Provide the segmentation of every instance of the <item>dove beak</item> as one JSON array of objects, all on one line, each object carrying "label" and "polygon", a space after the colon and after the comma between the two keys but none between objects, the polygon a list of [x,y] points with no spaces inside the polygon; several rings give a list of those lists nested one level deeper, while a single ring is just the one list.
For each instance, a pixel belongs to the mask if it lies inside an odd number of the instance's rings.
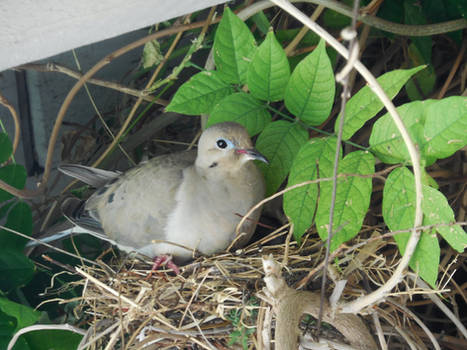
[{"label": "dove beak", "polygon": [[267,158],[258,151],[255,149],[235,149],[236,153],[240,154],[244,154],[247,160],[258,160],[263,162],[267,164],[269,164],[269,162]]}]

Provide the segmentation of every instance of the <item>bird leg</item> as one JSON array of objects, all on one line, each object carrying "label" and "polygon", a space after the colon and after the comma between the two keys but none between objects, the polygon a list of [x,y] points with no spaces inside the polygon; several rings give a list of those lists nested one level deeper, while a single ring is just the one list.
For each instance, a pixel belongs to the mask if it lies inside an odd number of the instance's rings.
[{"label": "bird leg", "polygon": [[172,256],[166,255],[159,255],[161,256],[156,256],[153,260],[153,265],[151,271],[156,271],[160,266],[164,264],[170,269],[177,275],[180,274],[180,270],[178,266],[172,261]]}]

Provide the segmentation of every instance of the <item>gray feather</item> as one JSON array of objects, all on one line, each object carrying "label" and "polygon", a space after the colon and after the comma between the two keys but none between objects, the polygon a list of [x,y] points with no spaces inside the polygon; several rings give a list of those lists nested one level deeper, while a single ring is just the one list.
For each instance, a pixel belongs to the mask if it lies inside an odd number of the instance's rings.
[{"label": "gray feather", "polygon": [[122,173],[119,172],[109,171],[81,165],[71,164],[64,164],[58,167],[59,171],[69,176],[77,179],[93,187],[98,188],[104,186],[108,182],[113,179],[117,177]]}]

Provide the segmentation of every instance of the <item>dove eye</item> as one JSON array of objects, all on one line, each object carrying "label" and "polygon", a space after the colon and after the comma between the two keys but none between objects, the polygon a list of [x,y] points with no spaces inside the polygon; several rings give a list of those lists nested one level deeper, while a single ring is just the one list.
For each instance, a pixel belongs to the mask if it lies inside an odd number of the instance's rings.
[{"label": "dove eye", "polygon": [[218,138],[216,142],[217,147],[221,149],[228,149],[233,148],[233,143],[230,141],[222,138]]}]

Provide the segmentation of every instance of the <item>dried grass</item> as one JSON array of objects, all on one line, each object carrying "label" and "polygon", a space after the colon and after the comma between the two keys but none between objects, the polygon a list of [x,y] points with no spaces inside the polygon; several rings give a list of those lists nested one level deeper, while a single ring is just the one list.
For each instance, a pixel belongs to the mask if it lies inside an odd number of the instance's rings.
[{"label": "dried grass", "polygon": [[[81,348],[92,349],[164,349],[179,348],[220,349],[243,348],[260,348],[256,337],[269,322],[270,306],[260,297],[263,285],[262,256],[272,254],[275,260],[283,263],[286,281],[292,285],[312,271],[323,259],[324,251],[322,242],[317,235],[306,235],[300,245],[285,238],[288,232],[285,228],[245,248],[231,253],[224,253],[209,257],[200,257],[188,265],[182,267],[179,276],[168,270],[151,273],[152,262],[129,257],[119,266],[114,265],[101,267],[83,266],[76,269],[84,278],[74,283],[83,286],[83,292],[74,313],[90,326],[87,336],[83,339]],[[338,271],[353,271],[343,295],[344,300],[362,293],[360,276],[362,272],[375,284],[384,283],[389,277],[397,260],[388,261],[375,252],[385,243],[371,245],[373,251],[368,251],[368,245],[347,255],[340,255]],[[284,243],[274,245],[266,245],[279,236]],[[359,267],[351,266],[357,260]]]}]

